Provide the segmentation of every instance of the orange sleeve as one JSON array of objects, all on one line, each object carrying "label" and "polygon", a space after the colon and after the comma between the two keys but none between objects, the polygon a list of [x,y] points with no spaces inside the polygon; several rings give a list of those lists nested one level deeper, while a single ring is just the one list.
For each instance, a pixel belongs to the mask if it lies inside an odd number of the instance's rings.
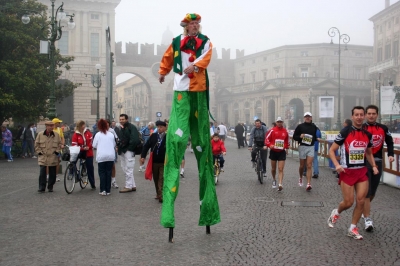
[{"label": "orange sleeve", "polygon": [[208,50],[199,57],[197,62],[194,63],[194,65],[200,68],[205,69],[207,68],[211,60],[212,54],[212,43],[210,42],[209,41]]},{"label": "orange sleeve", "polygon": [[160,68],[158,72],[162,75],[166,75],[170,72],[173,67],[173,58],[174,60],[173,53],[172,43],[168,48],[164,54],[162,59],[160,63]]}]

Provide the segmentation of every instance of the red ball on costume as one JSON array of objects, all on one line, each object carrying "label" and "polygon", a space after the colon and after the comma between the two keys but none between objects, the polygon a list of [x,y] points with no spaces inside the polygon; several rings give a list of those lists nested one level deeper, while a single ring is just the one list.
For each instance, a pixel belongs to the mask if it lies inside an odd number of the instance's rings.
[{"label": "red ball on costume", "polygon": [[190,57],[189,58],[189,62],[193,62],[194,61],[194,57],[192,56]]},{"label": "red ball on costume", "polygon": [[192,79],[194,77],[193,73],[189,73],[188,75],[189,79]]}]

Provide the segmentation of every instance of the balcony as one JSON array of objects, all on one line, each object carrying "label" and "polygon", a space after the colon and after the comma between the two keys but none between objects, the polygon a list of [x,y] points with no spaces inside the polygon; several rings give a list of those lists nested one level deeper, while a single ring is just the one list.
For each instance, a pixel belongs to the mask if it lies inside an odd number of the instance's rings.
[{"label": "balcony", "polygon": [[392,58],[385,60],[378,63],[370,67],[368,73],[370,74],[378,72],[380,73],[385,70],[391,68],[396,67],[398,66],[398,62],[397,58]]}]

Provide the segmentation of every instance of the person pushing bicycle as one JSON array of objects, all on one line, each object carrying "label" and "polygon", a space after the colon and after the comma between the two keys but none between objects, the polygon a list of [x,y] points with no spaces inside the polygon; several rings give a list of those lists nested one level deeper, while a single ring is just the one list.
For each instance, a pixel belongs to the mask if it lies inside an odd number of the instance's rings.
[{"label": "person pushing bicycle", "polygon": [[225,170],[223,169],[225,160],[224,161],[223,155],[226,155],[226,149],[224,145],[224,142],[219,138],[219,134],[218,133],[214,133],[214,134],[212,137],[211,143],[213,156],[213,161],[215,161],[215,159],[219,157],[220,171],[222,172]]},{"label": "person pushing bicycle", "polygon": [[264,145],[264,141],[268,130],[266,126],[262,125],[261,121],[262,120],[259,119],[255,120],[255,127],[253,127],[250,133],[249,143],[249,147],[248,150],[252,151],[251,154],[251,161],[253,166],[254,166],[256,154],[257,154],[258,150],[260,150],[261,157],[262,161],[263,170],[262,171],[265,178],[266,176],[266,163],[268,151],[263,149]]}]

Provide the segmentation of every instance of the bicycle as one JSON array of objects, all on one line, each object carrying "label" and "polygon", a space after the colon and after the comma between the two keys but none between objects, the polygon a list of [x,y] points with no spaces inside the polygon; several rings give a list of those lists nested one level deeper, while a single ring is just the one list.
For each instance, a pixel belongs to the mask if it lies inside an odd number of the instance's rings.
[{"label": "bicycle", "polygon": [[218,183],[218,178],[221,171],[220,170],[220,156],[217,156],[214,161],[214,181],[216,186]]},{"label": "bicycle", "polygon": [[263,168],[261,156],[261,148],[254,146],[253,145],[253,149],[257,149],[256,157],[255,158],[255,162],[253,162],[253,165],[257,174],[260,184],[263,184]]},{"label": "bicycle", "polygon": [[[75,150],[69,156],[63,154],[62,160],[67,162],[66,169],[64,175],[64,186],[65,190],[68,194],[72,193],[75,187],[75,184],[79,182],[81,189],[85,189],[88,183],[88,177],[85,158],[81,158],[76,152],[80,150],[80,147],[76,146],[71,147],[67,145],[69,149],[73,148]],[[67,154],[69,153],[64,153]]]}]

